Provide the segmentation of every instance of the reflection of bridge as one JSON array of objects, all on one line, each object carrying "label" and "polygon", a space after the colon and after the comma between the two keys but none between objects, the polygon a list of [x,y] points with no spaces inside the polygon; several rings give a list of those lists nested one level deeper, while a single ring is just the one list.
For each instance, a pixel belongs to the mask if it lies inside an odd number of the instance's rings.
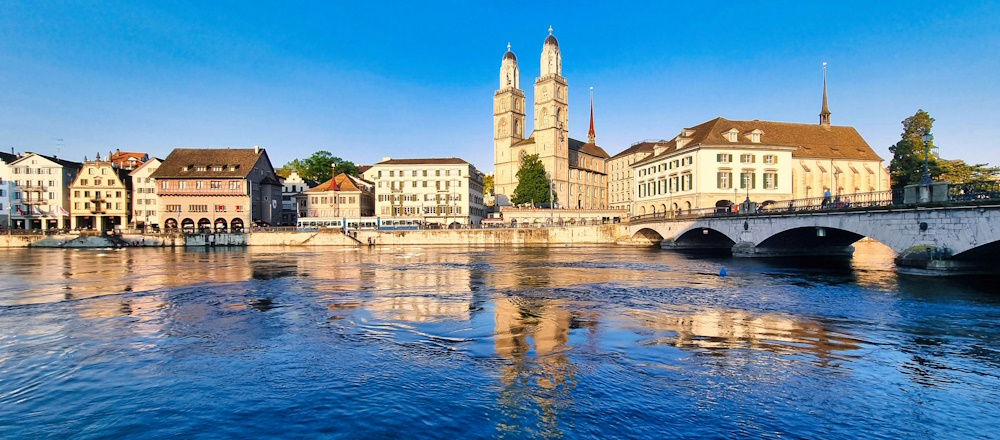
[{"label": "reflection of bridge", "polygon": [[[634,218],[622,231],[635,240],[658,243],[665,249],[729,250],[737,257],[844,256],[853,254],[853,243],[866,236],[889,246],[897,253],[896,266],[913,272],[948,273],[963,273],[993,269],[988,259],[1000,250],[1000,194],[992,192],[970,194],[966,192],[967,187],[954,186],[934,197],[935,202],[905,203],[899,198],[862,204],[836,205],[831,202],[807,209],[801,202],[790,203],[795,209],[757,209],[742,205],[737,213],[725,212],[675,218],[655,217]],[[776,202],[777,207],[787,207],[790,202]]]}]

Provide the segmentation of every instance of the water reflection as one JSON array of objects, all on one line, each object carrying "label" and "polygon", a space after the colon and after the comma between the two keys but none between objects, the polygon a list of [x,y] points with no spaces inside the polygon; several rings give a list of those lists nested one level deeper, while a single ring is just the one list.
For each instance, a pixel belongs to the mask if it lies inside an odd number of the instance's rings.
[{"label": "water reflection", "polygon": [[634,309],[627,312],[637,325],[656,331],[656,335],[644,343],[655,345],[663,344],[681,348],[695,348],[715,350],[736,349],[766,350],[779,353],[798,354],[810,354],[821,360],[844,359],[843,353],[858,349],[864,342],[845,333],[831,329],[816,321],[773,314],[753,314],[745,311],[668,309],[656,310],[644,310]]},{"label": "water reflection", "polygon": [[534,426],[530,430],[533,434],[543,437],[562,437],[559,425],[560,413],[572,404],[572,391],[575,387],[577,367],[567,356],[570,326],[573,321],[572,315],[561,301],[530,299],[515,297],[504,297],[494,301],[494,346],[497,355],[508,361],[501,367],[500,378],[502,386],[498,396],[502,418],[497,425],[502,438],[508,435],[520,436],[525,424],[534,421]]}]

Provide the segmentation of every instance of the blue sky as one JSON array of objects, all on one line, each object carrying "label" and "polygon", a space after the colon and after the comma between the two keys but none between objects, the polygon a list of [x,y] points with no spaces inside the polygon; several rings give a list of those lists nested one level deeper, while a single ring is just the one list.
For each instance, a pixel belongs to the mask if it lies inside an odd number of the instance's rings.
[{"label": "blue sky", "polygon": [[492,99],[507,42],[518,57],[522,87],[530,103],[541,47],[550,25],[559,41],[570,94],[570,136],[586,139],[589,86],[595,89],[595,121],[598,144],[613,155],[640,140],[674,137],[680,130],[716,117],[816,123],[820,109],[822,62],[828,62],[829,99],[833,125],[853,125],[885,160],[892,158],[886,149],[900,138],[901,121],[921,107],[936,119],[934,135],[942,156],[1000,165],[1000,25],[1000,4],[993,2],[606,2],[323,2],[319,3],[189,2],[0,2],[0,150],[36,151],[76,160],[118,148],[164,157],[175,147],[266,147],[275,166],[322,149],[357,163],[370,164],[384,157],[462,157],[486,172],[492,171]]}]

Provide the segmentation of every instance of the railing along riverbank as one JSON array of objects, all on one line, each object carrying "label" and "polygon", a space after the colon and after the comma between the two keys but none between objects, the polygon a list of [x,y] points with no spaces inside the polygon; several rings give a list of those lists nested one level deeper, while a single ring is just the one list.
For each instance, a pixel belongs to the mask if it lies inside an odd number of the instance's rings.
[{"label": "railing along riverbank", "polygon": [[904,204],[904,190],[889,190],[861,193],[847,194],[828,197],[815,197],[764,202],[759,204],[754,202],[709,208],[704,208],[634,216],[629,219],[630,223],[643,223],[668,220],[679,220],[709,217],[722,217],[806,213],[861,210],[879,208],[934,206],[951,206],[974,205],[985,203],[1000,203],[1000,182],[983,182],[979,183],[959,184],[949,185],[947,201]]}]

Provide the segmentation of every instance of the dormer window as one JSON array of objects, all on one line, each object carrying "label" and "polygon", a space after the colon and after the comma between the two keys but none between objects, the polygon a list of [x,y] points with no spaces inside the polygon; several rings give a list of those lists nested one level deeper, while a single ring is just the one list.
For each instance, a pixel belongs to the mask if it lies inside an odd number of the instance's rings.
[{"label": "dormer window", "polygon": [[752,143],[759,143],[760,141],[761,136],[763,133],[763,131],[759,129],[754,129],[754,130],[748,133],[747,136]]},{"label": "dormer window", "polygon": [[205,166],[198,166],[197,169],[197,171],[206,171],[207,169],[207,167]]},{"label": "dormer window", "polygon": [[212,171],[216,172],[220,172],[224,170],[224,167],[221,165],[217,165],[212,167]]},{"label": "dormer window", "polygon": [[730,142],[737,142],[738,140],[738,132],[739,131],[734,128],[722,133],[723,137],[727,139]]}]

